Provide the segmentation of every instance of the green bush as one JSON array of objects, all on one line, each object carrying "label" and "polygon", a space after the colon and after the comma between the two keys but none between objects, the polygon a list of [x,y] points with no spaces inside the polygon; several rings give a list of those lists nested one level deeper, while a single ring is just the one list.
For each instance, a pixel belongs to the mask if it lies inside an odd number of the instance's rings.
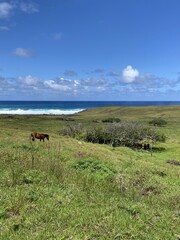
[{"label": "green bush", "polygon": [[96,126],[84,127],[80,124],[71,126],[70,125],[63,129],[62,134],[65,135],[76,138],[81,139],[88,142],[104,144],[112,144],[112,146],[123,146],[134,147],[135,144],[143,141],[151,143],[152,142],[165,142],[166,137],[162,134],[158,133],[157,130],[149,126],[144,125],[136,122],[121,122],[117,123],[111,123],[107,125],[103,126]]},{"label": "green bush", "polygon": [[106,136],[108,136],[109,137],[105,139],[110,139],[110,142],[115,146],[124,146],[133,147],[136,143],[144,141],[149,142],[164,142],[166,138],[165,135],[159,133],[154,129],[148,126],[142,124],[130,122],[122,122],[120,123],[116,123],[110,124],[104,127],[103,131]]},{"label": "green bush", "polygon": [[107,122],[112,123],[116,122],[117,123],[122,121],[118,118],[105,118],[107,119],[103,119],[102,122]]},{"label": "green bush", "polygon": [[167,121],[161,118],[155,118],[148,123],[155,126],[157,126],[161,127],[167,125]]}]

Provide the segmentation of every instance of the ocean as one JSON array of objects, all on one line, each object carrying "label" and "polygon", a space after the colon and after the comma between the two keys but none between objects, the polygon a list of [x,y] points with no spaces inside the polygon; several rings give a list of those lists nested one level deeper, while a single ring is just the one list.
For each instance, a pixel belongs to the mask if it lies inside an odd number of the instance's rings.
[{"label": "ocean", "polygon": [[52,115],[57,115],[66,114],[64,115],[74,114],[81,111],[92,108],[102,107],[107,106],[175,106],[179,105],[180,107],[180,101],[0,101],[0,114],[4,114],[33,115],[41,115],[45,114]]}]

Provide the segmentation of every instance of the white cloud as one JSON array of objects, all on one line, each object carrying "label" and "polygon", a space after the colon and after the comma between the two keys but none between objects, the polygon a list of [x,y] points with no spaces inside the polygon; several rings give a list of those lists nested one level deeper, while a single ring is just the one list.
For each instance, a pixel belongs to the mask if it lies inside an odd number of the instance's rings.
[{"label": "white cloud", "polygon": [[122,73],[123,81],[126,83],[130,83],[134,82],[139,75],[140,75],[138,70],[137,69],[133,69],[133,67],[129,65],[124,69],[123,69]]},{"label": "white cloud", "polygon": [[59,91],[65,92],[82,94],[98,92],[98,93],[104,91],[108,89],[108,83],[105,79],[93,78],[84,79],[78,80],[69,80],[62,78],[57,78],[54,80],[46,80],[44,83],[45,86],[54,90]]},{"label": "white cloud", "polygon": [[10,29],[6,26],[0,26],[0,30],[3,31],[8,31]]},{"label": "white cloud", "polygon": [[32,75],[28,75],[24,77],[19,77],[19,80],[23,83],[30,86],[36,86],[38,82],[38,78],[36,77],[30,76]]},{"label": "white cloud", "polygon": [[75,80],[74,83],[74,87],[76,87],[80,84],[78,80]]},{"label": "white cloud", "polygon": [[28,3],[24,1],[25,2],[18,3],[18,1],[13,1],[10,3],[6,1],[2,2],[0,2],[0,18],[2,19],[7,18],[11,16],[13,11],[14,10],[18,11],[18,10],[28,14],[35,13],[39,11],[38,8],[37,4],[35,4],[31,2]]},{"label": "white cloud", "polygon": [[22,48],[16,48],[13,53],[17,56],[24,57],[31,57],[33,55],[31,50]]},{"label": "white cloud", "polygon": [[32,3],[26,3],[24,2],[20,4],[20,7],[21,11],[26,12],[24,13],[29,13],[29,14],[38,12],[39,11],[37,5]]},{"label": "white cloud", "polygon": [[58,83],[53,80],[48,80],[44,82],[45,86],[47,86],[55,90],[66,91],[70,90],[71,89],[69,85],[62,82]]},{"label": "white cloud", "polygon": [[6,18],[10,16],[13,9],[14,9],[14,5],[11,4],[6,2],[2,2],[1,4],[0,2],[0,18]]}]

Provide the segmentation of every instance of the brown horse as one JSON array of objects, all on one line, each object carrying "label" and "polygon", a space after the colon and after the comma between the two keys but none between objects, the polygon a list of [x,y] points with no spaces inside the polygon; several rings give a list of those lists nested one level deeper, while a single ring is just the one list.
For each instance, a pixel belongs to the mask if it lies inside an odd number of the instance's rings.
[{"label": "brown horse", "polygon": [[40,139],[40,142],[42,139],[44,143],[45,137],[48,141],[49,139],[49,135],[47,134],[34,132],[32,133],[31,133],[30,137],[32,141],[35,141],[35,138]]}]

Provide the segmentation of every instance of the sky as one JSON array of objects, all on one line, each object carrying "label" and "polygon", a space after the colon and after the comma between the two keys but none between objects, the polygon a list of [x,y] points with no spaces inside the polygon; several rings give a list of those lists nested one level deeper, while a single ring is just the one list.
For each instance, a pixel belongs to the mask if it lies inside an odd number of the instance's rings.
[{"label": "sky", "polygon": [[180,101],[180,0],[29,0],[0,0],[0,100],[48,100],[71,101]]}]

